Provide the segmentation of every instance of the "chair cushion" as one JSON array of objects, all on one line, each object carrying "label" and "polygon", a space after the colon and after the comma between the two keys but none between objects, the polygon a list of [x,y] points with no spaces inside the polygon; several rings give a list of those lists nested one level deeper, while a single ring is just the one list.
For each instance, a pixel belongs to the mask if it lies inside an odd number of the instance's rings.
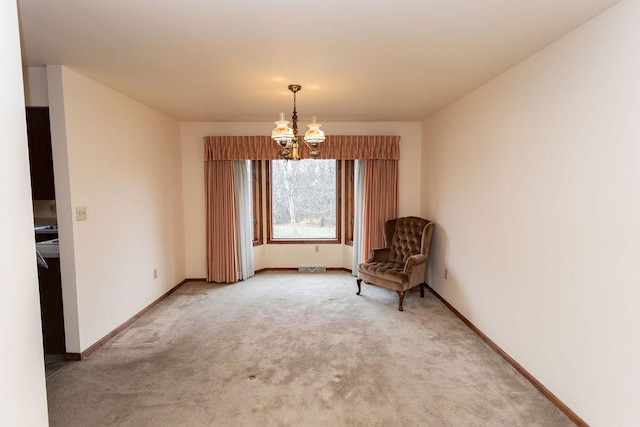
[{"label": "chair cushion", "polygon": [[386,281],[401,284],[408,280],[408,276],[404,273],[405,263],[389,262],[371,262],[369,263],[361,263],[358,268],[359,272],[367,276],[382,279]]}]

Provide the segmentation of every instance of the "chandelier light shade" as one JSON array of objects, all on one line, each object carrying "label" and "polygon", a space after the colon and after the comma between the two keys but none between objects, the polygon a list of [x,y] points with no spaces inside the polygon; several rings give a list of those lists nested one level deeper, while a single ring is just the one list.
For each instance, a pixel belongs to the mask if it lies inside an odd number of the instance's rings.
[{"label": "chandelier light shade", "polygon": [[294,134],[293,129],[289,128],[288,125],[289,121],[284,120],[284,113],[280,113],[280,120],[273,122],[277,125],[272,132],[272,139],[279,144],[283,143],[286,144],[290,143],[294,139]]},{"label": "chandelier light shade", "polygon": [[[289,160],[300,160],[298,128],[298,118],[296,108],[296,93],[302,89],[300,85],[293,84],[288,86],[288,89],[293,92],[293,107],[292,122],[293,128],[288,127],[289,121],[284,119],[284,113],[280,113],[280,117],[278,121],[274,122],[276,126],[272,132],[272,139],[278,144],[280,156],[284,159]],[[313,122],[307,125],[309,128],[304,135],[303,140],[309,149],[311,158],[317,158],[320,154],[318,150],[319,144],[325,141],[325,133],[319,128],[323,125],[317,123],[315,115],[313,117]]]}]

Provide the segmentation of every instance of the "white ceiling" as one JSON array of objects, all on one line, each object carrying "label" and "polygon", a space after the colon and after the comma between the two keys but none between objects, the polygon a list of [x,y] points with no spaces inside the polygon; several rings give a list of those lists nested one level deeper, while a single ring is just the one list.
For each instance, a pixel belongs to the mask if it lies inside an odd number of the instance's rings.
[{"label": "white ceiling", "polygon": [[239,0],[18,0],[25,65],[64,64],[88,77],[182,121],[272,121],[281,110],[291,115],[292,95],[286,88],[291,82],[303,85],[298,95],[298,113],[303,123],[314,113],[322,121],[420,121],[509,68],[611,6],[619,0],[331,0],[316,1],[292,0],[251,1]]}]

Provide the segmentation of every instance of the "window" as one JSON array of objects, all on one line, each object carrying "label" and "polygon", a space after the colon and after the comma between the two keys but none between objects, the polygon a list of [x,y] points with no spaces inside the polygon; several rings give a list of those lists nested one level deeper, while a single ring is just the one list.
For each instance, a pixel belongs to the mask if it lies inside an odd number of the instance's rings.
[{"label": "window", "polygon": [[318,160],[307,159],[298,161],[274,160],[267,163],[268,219],[268,243],[337,243],[341,242],[340,217],[340,191],[341,173],[339,162],[335,160]]},{"label": "window", "polygon": [[257,246],[263,244],[262,209],[262,160],[251,160],[252,186],[252,191],[253,205],[252,209],[253,233],[253,246]]},{"label": "window", "polygon": [[355,187],[354,176],[354,167],[355,163],[354,160],[345,160],[345,164],[344,168],[345,172],[345,194],[344,198],[345,204],[345,241],[347,245],[353,246],[354,226],[354,211],[355,197],[354,193]]}]

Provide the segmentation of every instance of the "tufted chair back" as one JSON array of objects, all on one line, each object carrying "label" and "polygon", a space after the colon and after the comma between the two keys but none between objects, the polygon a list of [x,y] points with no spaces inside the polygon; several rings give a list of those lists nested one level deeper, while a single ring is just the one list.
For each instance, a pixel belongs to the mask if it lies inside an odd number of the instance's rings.
[{"label": "tufted chair back", "polygon": [[428,254],[430,244],[433,231],[433,223],[427,220],[416,217],[404,217],[385,221],[384,234],[386,247],[390,247],[389,261],[399,263],[405,263],[408,257],[419,254]]}]

